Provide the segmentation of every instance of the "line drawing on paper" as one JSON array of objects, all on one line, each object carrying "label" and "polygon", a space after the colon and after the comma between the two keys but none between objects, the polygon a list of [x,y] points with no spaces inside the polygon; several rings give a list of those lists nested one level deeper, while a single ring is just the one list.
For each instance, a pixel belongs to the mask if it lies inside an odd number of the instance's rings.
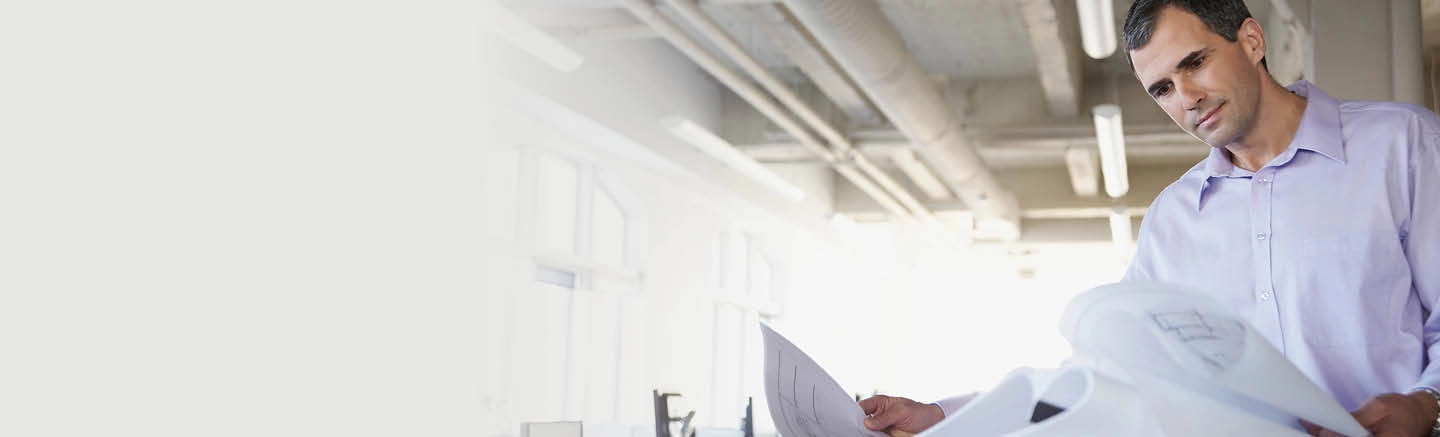
[{"label": "line drawing on paper", "polygon": [[1171,335],[1185,345],[1213,370],[1223,371],[1233,365],[1239,358],[1244,349],[1245,329],[1241,322],[1225,317],[1217,317],[1204,313],[1197,309],[1181,311],[1161,311],[1148,313],[1149,317],[1161,331]]},{"label": "line drawing on paper", "polygon": [[[817,387],[813,385],[809,386],[808,412],[805,406],[805,400],[801,396],[805,389],[799,386],[799,364],[790,363],[788,369],[791,376],[790,387],[786,390],[782,380],[775,380],[778,402],[781,417],[777,418],[777,423],[784,423],[801,435],[793,437],[825,437],[837,434],[827,429],[817,406],[818,398]],[[777,373],[783,374],[786,367],[785,357],[782,351],[776,350]],[[853,437],[867,437],[864,432],[854,432]]]}]

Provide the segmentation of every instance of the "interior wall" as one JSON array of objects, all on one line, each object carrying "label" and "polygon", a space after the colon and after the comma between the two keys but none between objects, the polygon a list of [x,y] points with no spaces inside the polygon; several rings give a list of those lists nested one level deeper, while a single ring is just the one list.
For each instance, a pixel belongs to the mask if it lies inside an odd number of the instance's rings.
[{"label": "interior wall", "polygon": [[477,435],[477,395],[488,355],[478,347],[476,333],[486,329],[483,265],[492,265],[475,248],[489,246],[487,206],[472,201],[484,181],[471,163],[480,158],[474,126],[485,98],[474,83],[482,69],[473,61],[476,8],[470,3],[415,4],[285,2],[207,3],[142,2],[18,3],[0,15],[4,68],[0,70],[0,140],[5,150],[0,169],[0,337],[4,435]]}]

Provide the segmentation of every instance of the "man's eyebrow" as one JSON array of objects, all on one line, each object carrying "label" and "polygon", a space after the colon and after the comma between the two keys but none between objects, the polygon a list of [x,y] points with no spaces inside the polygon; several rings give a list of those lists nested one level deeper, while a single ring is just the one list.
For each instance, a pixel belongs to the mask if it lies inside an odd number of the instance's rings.
[{"label": "man's eyebrow", "polygon": [[1180,70],[1185,69],[1188,65],[1192,65],[1194,61],[1201,57],[1210,53],[1213,49],[1207,47],[1197,50],[1191,52],[1177,63],[1175,69]]},{"label": "man's eyebrow", "polygon": [[[1180,60],[1175,66],[1175,70],[1182,70],[1193,64],[1199,58],[1209,54],[1214,49],[1207,47],[1198,50],[1192,51]],[[1162,79],[1151,84],[1147,88],[1147,93],[1153,96],[1156,91],[1162,87],[1170,84],[1172,80],[1166,79]]]}]

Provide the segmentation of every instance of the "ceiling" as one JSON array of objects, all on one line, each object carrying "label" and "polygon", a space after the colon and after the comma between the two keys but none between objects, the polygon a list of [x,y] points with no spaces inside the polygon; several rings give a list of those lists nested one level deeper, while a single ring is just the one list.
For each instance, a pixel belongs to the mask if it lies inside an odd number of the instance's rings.
[{"label": "ceiling", "polygon": [[[1147,205],[1154,194],[1208,153],[1209,148],[1177,128],[1139,88],[1120,53],[1103,60],[1090,59],[1079,50],[1079,32],[1074,0],[878,0],[880,8],[908,50],[929,75],[988,168],[1020,195],[1019,202],[1028,211],[1053,211],[1060,207],[1103,213],[1114,203],[1103,195],[1081,195],[1069,183],[1065,153],[1068,148],[1096,148],[1095,129],[1089,108],[1098,103],[1116,103],[1122,107],[1130,173],[1147,175],[1131,181],[1133,196],[1124,200],[1131,207]],[[857,113],[879,112],[860,89],[852,89],[853,101],[833,95],[777,37],[776,28],[807,38],[817,38],[780,2],[761,0],[701,0],[701,7],[757,62],[796,91],[848,137],[854,145],[918,196],[921,191],[897,166],[892,154],[911,143],[882,117],[866,122]],[[500,0],[518,15],[561,40],[656,41],[661,37],[616,0]],[[733,94],[725,92],[721,136],[760,162],[825,165],[776,125]],[[858,216],[883,216],[883,211],[842,179],[836,178],[834,209]],[[658,9],[714,54],[722,52],[660,0]],[[1271,32],[1271,0],[1248,0],[1251,12]],[[1057,76],[1056,57],[1076,60],[1078,77]],[[1440,0],[1425,0],[1426,22],[1440,21]],[[1131,0],[1115,0],[1113,18],[1118,29]],[[937,212],[965,208],[952,199],[930,202]],[[1068,94],[1070,111],[1057,111],[1056,95]],[[838,63],[831,65],[842,78],[854,80]],[[740,68],[725,56],[718,56],[737,72]],[[1053,18],[1036,21],[1036,12]],[[1278,44],[1274,47],[1297,47],[1301,44]]]}]

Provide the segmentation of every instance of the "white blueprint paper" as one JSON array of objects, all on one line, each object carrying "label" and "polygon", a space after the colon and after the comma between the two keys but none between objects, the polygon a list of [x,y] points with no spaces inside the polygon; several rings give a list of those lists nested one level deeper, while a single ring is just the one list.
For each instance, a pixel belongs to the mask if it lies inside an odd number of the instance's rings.
[{"label": "white blueprint paper", "polygon": [[[1342,407],[1292,365],[1262,337],[1227,308],[1201,293],[1162,283],[1129,282],[1101,286],[1074,297],[1062,316],[1061,331],[1076,353],[1058,375],[1021,367],[1005,377],[998,386],[979,396],[918,436],[929,437],[974,436],[1156,436],[1179,437],[1226,435],[1306,436],[1297,423],[1299,418],[1351,437],[1370,435]],[[883,437],[862,427],[863,413],[853,399],[818,365],[787,340],[762,323],[766,350],[766,392],[777,428],[785,437]],[[1061,410],[1040,421],[1031,422],[1033,412],[1041,401]]]},{"label": "white blueprint paper", "polygon": [[1030,368],[1022,367],[1007,374],[997,386],[977,396],[960,409],[915,437],[984,436],[1001,436],[1028,426],[1038,389],[1035,385],[1034,371]]},{"label": "white blueprint paper", "polygon": [[[1303,375],[1264,339],[1227,308],[1203,294],[1172,285],[1149,282],[1125,282],[1098,287],[1073,298],[1062,316],[1061,331],[1078,354],[1086,355],[1098,362],[1096,369],[1109,372],[1132,383],[1136,391],[1152,399],[1151,405],[1170,404],[1172,408],[1152,408],[1152,413],[1171,436],[1214,435],[1217,426],[1249,435],[1303,434],[1297,423],[1297,417],[1351,437],[1369,435],[1347,411]],[[1254,424],[1253,428],[1235,428],[1246,423]]]},{"label": "white blueprint paper", "polygon": [[765,390],[772,418],[780,434],[787,437],[885,437],[885,434],[868,430],[862,425],[865,415],[854,399],[827,373],[807,355],[770,327],[761,323],[765,349]]},{"label": "white blueprint paper", "polygon": [[[1054,378],[1043,378],[1041,372],[1022,367],[1012,372],[994,389],[977,398],[944,420],[916,437],[998,436],[1011,437],[1050,436],[1163,436],[1158,426],[1145,411],[1140,397],[1129,387],[1084,367],[1072,366],[1060,370]],[[1036,405],[1042,401],[1064,410],[1046,419],[1033,424],[1030,420]]]}]

